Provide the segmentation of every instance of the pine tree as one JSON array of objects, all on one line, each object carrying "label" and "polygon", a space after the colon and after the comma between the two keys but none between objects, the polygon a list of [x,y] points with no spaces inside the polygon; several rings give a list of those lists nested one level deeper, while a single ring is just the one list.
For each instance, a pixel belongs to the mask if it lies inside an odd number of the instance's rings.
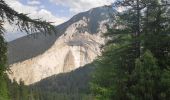
[{"label": "pine tree", "polygon": [[132,74],[132,80],[134,80],[134,82],[132,86],[131,86],[128,94],[130,98],[130,100],[166,100],[162,95],[163,92],[164,94],[164,91],[160,92],[162,83],[160,82],[161,78],[161,73],[162,73],[158,65],[157,60],[157,59],[153,57],[152,53],[150,51],[146,51],[141,57],[142,58],[136,59],[136,65],[134,70]]},{"label": "pine tree", "polygon": [[3,76],[0,76],[0,100],[10,100],[9,96],[9,92],[7,88],[7,84]]},{"label": "pine tree", "polygon": [[42,32],[46,33],[50,33],[55,32],[55,28],[49,23],[45,21],[42,21],[38,19],[33,19],[29,18],[26,14],[20,13],[17,12],[8,6],[4,1],[5,0],[0,0],[0,98],[3,100],[7,100],[10,98],[8,97],[7,96],[7,89],[5,83],[6,85],[5,79],[3,79],[4,75],[4,72],[7,68],[6,63],[7,65],[7,56],[6,54],[7,50],[6,43],[3,37],[5,30],[3,26],[4,21],[5,22],[8,22],[9,24],[18,26],[18,30],[23,31],[21,32],[25,31],[27,33]]},{"label": "pine tree", "polygon": [[113,7],[124,7],[127,9],[122,12],[117,14],[116,18],[116,22],[113,29],[109,29],[105,36],[109,36],[109,40],[107,45],[104,47],[105,51],[101,57],[96,61],[96,71],[92,83],[92,88],[93,92],[96,96],[97,99],[102,100],[169,100],[169,93],[170,89],[169,84],[170,75],[169,70],[170,51],[169,47],[170,42],[169,29],[170,29],[168,9],[169,4],[163,0],[122,0],[115,3]]},{"label": "pine tree", "polygon": [[[135,84],[131,87],[131,100],[169,100],[169,95],[168,90],[169,92],[169,85],[168,87],[170,77],[169,76],[170,74],[168,70],[161,70],[161,68],[159,66],[158,61],[153,55],[150,51],[146,51],[141,58],[137,59],[136,62],[136,66],[134,70],[132,78],[133,77],[134,79],[132,80],[135,80]],[[166,77],[163,75],[167,75]],[[166,86],[166,90],[165,88]]]}]

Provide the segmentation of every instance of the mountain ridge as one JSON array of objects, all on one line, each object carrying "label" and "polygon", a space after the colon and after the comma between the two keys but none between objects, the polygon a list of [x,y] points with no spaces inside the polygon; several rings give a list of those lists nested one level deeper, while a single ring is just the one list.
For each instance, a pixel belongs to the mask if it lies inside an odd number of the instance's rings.
[{"label": "mountain ridge", "polygon": [[[64,32],[66,31],[66,29],[73,23],[77,22],[77,21],[82,19],[83,17],[87,17],[93,21],[91,22],[90,20],[88,24],[89,27],[86,27],[85,30],[92,34],[98,33],[97,32],[97,30],[99,27],[97,24],[98,24],[96,20],[101,20],[109,18],[110,16],[103,17],[99,18],[94,17],[93,15],[98,16],[102,16],[100,15],[101,13],[99,12],[106,12],[110,10],[104,6],[101,7],[99,7],[93,8],[85,12],[82,12],[76,15],[75,15],[69,20],[55,27],[57,28],[58,33],[54,34],[44,34],[42,33],[30,34],[26,36],[19,38],[8,43],[8,61],[9,65],[12,64],[20,62],[37,56],[43,53],[47,50],[53,45],[57,38],[61,36],[63,33],[68,34]],[[30,49],[28,48],[34,48],[34,50]],[[91,30],[91,28],[93,29],[97,29],[96,30]],[[93,14],[91,15],[90,16],[90,13]],[[24,51],[25,53],[21,52]],[[107,13],[106,15],[108,15]],[[89,17],[91,17],[92,16],[92,18]],[[23,48],[20,48],[21,47]]]},{"label": "mountain ridge", "polygon": [[[47,77],[49,77],[53,75],[65,72],[69,72],[87,64],[92,62],[95,58],[101,54],[101,50],[100,47],[103,43],[104,45],[105,39],[100,35],[103,33],[107,31],[105,24],[111,23],[112,19],[110,19],[110,12],[107,12],[109,8],[101,7],[97,7],[99,8],[94,8],[86,12],[78,14],[73,17],[68,21],[62,24],[55,28],[59,31],[58,36],[52,35],[47,35],[47,39],[46,37],[39,34],[38,35],[38,40],[34,40],[32,39],[30,40],[25,37],[15,41],[20,41],[19,43],[17,42],[11,42],[12,46],[11,46],[9,42],[9,46],[8,57],[13,59],[17,59],[19,61],[12,61],[15,63],[10,64],[10,68],[12,72],[11,74],[8,73],[10,79],[15,79],[19,82],[20,80],[24,81],[26,85],[32,84],[41,80]],[[61,28],[59,30],[59,27],[63,27]],[[26,41],[29,43],[24,43]],[[11,54],[9,53],[13,54],[15,55],[9,55]]]}]

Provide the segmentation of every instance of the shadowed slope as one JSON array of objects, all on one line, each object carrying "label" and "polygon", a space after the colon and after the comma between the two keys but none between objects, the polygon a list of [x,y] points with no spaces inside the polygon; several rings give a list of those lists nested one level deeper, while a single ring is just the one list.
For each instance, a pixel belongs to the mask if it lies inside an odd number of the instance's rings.
[{"label": "shadowed slope", "polygon": [[36,83],[30,86],[31,87],[34,89],[35,88],[36,88],[41,91],[63,93],[71,93],[69,94],[74,93],[72,94],[77,93],[89,93],[89,83],[91,79],[91,74],[94,70],[94,65],[90,64],[89,64],[82,67],[81,67],[77,69],[74,71],[66,73],[58,74],[59,75],[54,75],[50,77],[44,79],[39,82]]}]

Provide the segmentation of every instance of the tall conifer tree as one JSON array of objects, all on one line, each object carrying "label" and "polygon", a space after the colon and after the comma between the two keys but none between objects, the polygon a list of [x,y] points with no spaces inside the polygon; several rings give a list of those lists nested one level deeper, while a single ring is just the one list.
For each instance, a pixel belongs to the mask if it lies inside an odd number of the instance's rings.
[{"label": "tall conifer tree", "polygon": [[170,55],[170,39],[169,32],[170,26],[169,28],[170,23],[168,10],[169,4],[164,0],[118,0],[114,5],[114,7],[124,7],[126,10],[117,14],[113,29],[109,29],[105,36],[109,36],[109,41],[107,46],[105,46],[105,50],[102,55],[96,62],[96,72],[93,79],[92,84],[92,89],[97,99],[102,100],[170,100],[169,93],[170,89],[169,85],[170,75],[169,65]]},{"label": "tall conifer tree", "polygon": [[4,76],[4,72],[7,68],[7,54],[6,56],[7,50],[6,43],[4,39],[3,35],[5,31],[4,27],[3,26],[4,22],[8,22],[9,24],[18,26],[18,30],[23,31],[21,32],[25,31],[27,33],[42,32],[46,33],[50,33],[55,32],[55,28],[49,23],[45,21],[42,21],[38,19],[33,19],[29,18],[26,14],[16,12],[16,11],[11,8],[6,4],[4,0],[0,0],[0,100],[9,100],[7,88]]}]

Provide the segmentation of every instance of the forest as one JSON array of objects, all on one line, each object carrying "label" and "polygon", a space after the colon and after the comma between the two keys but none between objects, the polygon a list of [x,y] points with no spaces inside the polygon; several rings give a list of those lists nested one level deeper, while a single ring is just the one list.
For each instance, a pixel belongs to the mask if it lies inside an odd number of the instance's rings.
[{"label": "forest", "polygon": [[3,27],[3,22],[8,21],[12,24],[16,24],[17,20],[17,25],[20,30],[30,33],[40,31],[44,32],[49,33],[56,31],[52,25],[46,21],[36,20],[31,19],[26,15],[18,13],[12,9],[2,0],[0,0],[0,100],[170,100],[170,4],[169,0],[118,0],[110,6],[114,10],[120,9],[121,7],[122,11],[117,11],[115,15],[110,15],[115,19],[112,26],[107,25],[107,32],[103,34],[103,37],[108,38],[107,43],[101,47],[103,50],[102,55],[97,58],[93,63],[71,72],[57,75],[48,78],[39,83],[36,83],[31,86],[26,86],[22,81],[18,84],[17,82],[9,80],[4,71],[8,70],[7,63],[7,58],[6,54],[7,50],[7,44],[3,38],[3,34],[5,31]]}]

